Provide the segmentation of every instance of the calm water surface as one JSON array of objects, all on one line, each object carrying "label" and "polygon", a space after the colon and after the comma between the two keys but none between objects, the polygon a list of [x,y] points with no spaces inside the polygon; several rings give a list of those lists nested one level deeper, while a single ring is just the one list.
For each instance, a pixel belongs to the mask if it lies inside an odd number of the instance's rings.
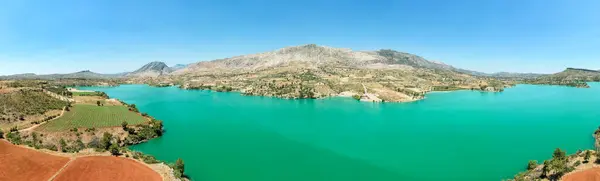
[{"label": "calm water surface", "polygon": [[500,93],[485,93],[466,91],[427,94],[427,99],[411,103],[385,103],[381,104],[358,102],[349,98],[334,98],[318,100],[287,100],[263,97],[242,96],[237,93],[221,93],[206,91],[181,90],[175,87],[158,88],[141,85],[125,85],[114,88],[87,88],[106,92],[112,97],[136,104],[140,110],[164,121],[166,132],[163,137],[131,148],[154,155],[159,159],[172,162],[181,156],[186,162],[186,174],[199,181],[357,181],[418,180],[431,181],[436,180],[463,181],[499,180],[511,177],[525,168],[528,160],[535,159],[540,160],[549,158],[556,147],[566,149],[569,153],[593,147],[592,133],[600,124],[600,83],[591,83],[592,88],[584,89],[550,86],[519,85]]}]

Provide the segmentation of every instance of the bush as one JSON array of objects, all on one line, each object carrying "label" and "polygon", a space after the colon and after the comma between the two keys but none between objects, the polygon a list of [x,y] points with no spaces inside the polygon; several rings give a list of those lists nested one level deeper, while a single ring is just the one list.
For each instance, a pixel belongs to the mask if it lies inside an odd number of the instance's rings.
[{"label": "bush", "polygon": [[129,104],[129,110],[135,112],[139,112],[139,111],[136,106],[135,104],[131,104],[130,106]]},{"label": "bush", "polygon": [[61,149],[62,152],[67,152],[67,144],[65,140],[61,138],[59,142]]},{"label": "bush", "polygon": [[3,139],[4,137],[4,133],[0,128],[0,139]]},{"label": "bush", "polygon": [[108,150],[111,145],[112,138],[112,134],[111,134],[107,132],[106,131],[103,135],[103,137],[100,143],[102,149],[104,150]]},{"label": "bush", "polygon": [[527,170],[532,170],[536,168],[537,166],[537,161],[535,160],[530,160],[527,167]]},{"label": "bush", "polygon": [[150,164],[160,163],[154,156],[150,155],[144,155],[144,157],[142,158],[145,163]]},{"label": "bush", "polygon": [[19,132],[17,131],[15,132],[11,132],[7,133],[6,138],[8,141],[14,144],[18,145],[22,144],[22,140]]},{"label": "bush", "polygon": [[134,159],[138,159],[143,157],[142,153],[140,152],[132,152],[132,156]]},{"label": "bush", "polygon": [[354,95],[351,97],[357,100],[360,100],[361,98],[361,96],[359,95]]},{"label": "bush", "polygon": [[586,152],[585,150],[584,163],[588,163],[592,153],[590,152],[592,151],[587,150]]},{"label": "bush", "polygon": [[125,121],[124,120],[121,124],[122,127],[124,131],[128,131],[127,127],[128,125],[129,124]]},{"label": "bush", "polygon": [[112,144],[109,148],[109,150],[112,155],[116,156],[120,155],[120,153],[119,146],[116,144]]},{"label": "bush", "polygon": [[597,151],[596,154],[596,158],[595,163],[600,164],[600,151]]},{"label": "bush", "polygon": [[173,167],[175,176],[178,178],[182,178],[184,175],[184,163],[182,159],[180,157],[176,162]]},{"label": "bush", "polygon": [[144,162],[148,164],[160,163],[160,161],[156,160],[156,158],[155,157],[150,155],[146,155],[140,152],[136,151],[132,152],[132,158],[137,159],[139,159]]}]

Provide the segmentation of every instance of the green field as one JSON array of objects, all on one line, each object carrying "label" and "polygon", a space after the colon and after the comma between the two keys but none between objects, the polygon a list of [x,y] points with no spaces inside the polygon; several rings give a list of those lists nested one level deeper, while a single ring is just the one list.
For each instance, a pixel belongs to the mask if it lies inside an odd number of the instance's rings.
[{"label": "green field", "polygon": [[52,131],[64,131],[73,128],[90,128],[113,127],[121,126],[122,121],[127,121],[129,125],[134,125],[143,123],[147,121],[147,119],[137,113],[129,111],[127,107],[123,106],[107,106],[85,105],[76,105],[69,111],[64,113],[64,115],[57,119],[49,121],[45,124],[40,126],[39,130]]},{"label": "green field", "polygon": [[101,93],[99,92],[72,92],[72,95],[75,96],[101,96]]}]

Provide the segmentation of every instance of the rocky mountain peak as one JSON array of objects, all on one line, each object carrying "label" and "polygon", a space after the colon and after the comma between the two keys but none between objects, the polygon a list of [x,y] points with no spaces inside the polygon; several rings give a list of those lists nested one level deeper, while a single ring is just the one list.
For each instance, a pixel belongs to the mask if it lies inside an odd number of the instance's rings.
[{"label": "rocky mountain peak", "polygon": [[140,77],[156,77],[170,73],[172,70],[163,62],[158,61],[154,61],[149,63],[134,71],[128,74],[127,76]]}]

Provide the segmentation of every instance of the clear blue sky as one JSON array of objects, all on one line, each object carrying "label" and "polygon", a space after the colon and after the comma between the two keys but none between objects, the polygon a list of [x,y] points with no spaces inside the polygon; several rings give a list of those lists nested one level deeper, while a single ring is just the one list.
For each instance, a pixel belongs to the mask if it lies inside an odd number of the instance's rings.
[{"label": "clear blue sky", "polygon": [[163,61],[168,64],[187,63],[274,50],[282,47],[313,43],[326,46],[349,48],[356,50],[372,50],[388,48],[420,55],[431,60],[441,61],[462,68],[490,72],[502,71],[547,73],[560,71],[567,67],[576,67],[600,69],[600,0],[456,0],[336,1],[306,0],[240,1],[217,0],[211,1],[191,0],[187,1],[159,0],[47,1],[7,0],[0,3],[0,74],[31,73],[64,73],[86,70],[105,73],[131,71],[150,61]]}]

